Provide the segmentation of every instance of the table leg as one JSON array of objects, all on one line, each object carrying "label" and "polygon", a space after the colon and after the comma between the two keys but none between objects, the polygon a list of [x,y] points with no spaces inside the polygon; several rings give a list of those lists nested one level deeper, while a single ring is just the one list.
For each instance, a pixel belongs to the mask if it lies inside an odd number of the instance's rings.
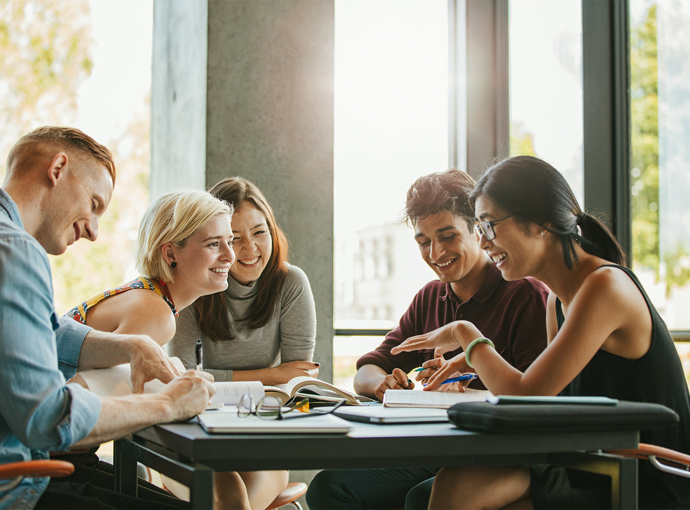
[{"label": "table leg", "polygon": [[134,441],[130,435],[115,442],[114,453],[114,462],[116,490],[123,493],[136,496],[137,488],[137,462],[140,462],[176,480],[190,488],[190,501],[192,509],[212,509],[214,500],[214,471],[210,467],[191,461],[180,460],[176,454],[154,444],[143,441]]},{"label": "table leg", "polygon": [[137,462],[134,456],[131,455],[130,449],[125,446],[125,442],[132,438],[122,438],[114,442],[114,467],[115,491],[136,497],[138,492],[137,467]]},{"label": "table leg", "polygon": [[190,498],[191,508],[196,509],[212,509],[214,500],[214,471],[204,466],[197,466],[194,470],[192,482],[190,489]]},{"label": "table leg", "polygon": [[637,459],[617,456],[598,452],[581,453],[553,454],[548,455],[548,463],[573,469],[605,475],[611,477],[611,487],[612,509],[626,509],[637,510],[638,506],[637,467]]},{"label": "table leg", "polygon": [[[619,472],[617,478],[612,475],[611,479],[612,489],[612,508],[629,508],[637,510],[638,506],[638,489],[637,485],[638,477],[638,459],[623,457],[619,459]],[[615,506],[617,502],[619,506]]]}]

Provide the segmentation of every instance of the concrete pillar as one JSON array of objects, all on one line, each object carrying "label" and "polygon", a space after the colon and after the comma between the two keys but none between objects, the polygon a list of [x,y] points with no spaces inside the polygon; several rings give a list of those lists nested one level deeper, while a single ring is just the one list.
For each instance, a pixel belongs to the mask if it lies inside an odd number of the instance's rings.
[{"label": "concrete pillar", "polygon": [[291,261],[305,270],[311,282],[317,309],[317,343],[315,359],[321,363],[320,377],[332,381],[333,297],[333,116],[334,10],[333,0],[156,0],[154,10],[154,45],[151,143],[152,147],[150,188],[152,198],[171,189],[209,187],[225,176],[241,175],[253,180],[265,194],[290,242]]}]

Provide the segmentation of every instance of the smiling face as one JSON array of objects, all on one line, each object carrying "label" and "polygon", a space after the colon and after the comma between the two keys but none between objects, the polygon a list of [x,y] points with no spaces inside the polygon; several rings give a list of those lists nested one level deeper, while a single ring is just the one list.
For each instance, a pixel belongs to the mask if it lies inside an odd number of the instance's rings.
[{"label": "smiling face", "polygon": [[236,259],[232,248],[233,236],[229,216],[225,214],[218,214],[210,219],[195,231],[187,240],[183,247],[172,247],[174,255],[174,260],[177,264],[175,271],[175,286],[180,287],[184,286],[193,288],[197,296],[191,296],[189,300],[194,301],[198,297],[223,291],[227,288],[227,279],[230,268]]},{"label": "smiling face", "polygon": [[415,236],[422,258],[434,271],[442,282],[449,283],[458,297],[464,296],[469,285],[470,297],[481,283],[485,275],[484,270],[487,265],[487,260],[478,244],[476,234],[468,229],[467,221],[463,217],[455,215],[448,210],[443,212],[418,219],[415,226]]},{"label": "smiling face", "polygon": [[265,216],[249,202],[245,202],[233,213],[232,226],[234,237],[233,246],[238,259],[229,272],[235,280],[244,286],[259,279],[270,259],[272,254],[273,240]]},{"label": "smiling face", "polygon": [[[524,226],[519,224],[512,217],[502,221],[494,226],[496,237],[489,242],[484,235],[480,235],[480,246],[491,258],[501,272],[505,280],[516,280],[528,276],[535,276],[541,264],[541,257],[546,245],[545,238],[540,235],[545,230],[533,223]],[[499,207],[485,195],[481,195],[476,199],[475,206],[476,218],[480,221],[493,221],[511,215],[506,211]]]},{"label": "smiling face", "polygon": [[59,255],[65,252],[67,248],[82,237],[94,242],[98,235],[98,220],[105,211],[110,201],[113,191],[113,181],[106,168],[93,159],[72,158],[69,162],[69,168],[55,184],[45,210],[49,212],[36,229],[34,236],[50,255]]}]

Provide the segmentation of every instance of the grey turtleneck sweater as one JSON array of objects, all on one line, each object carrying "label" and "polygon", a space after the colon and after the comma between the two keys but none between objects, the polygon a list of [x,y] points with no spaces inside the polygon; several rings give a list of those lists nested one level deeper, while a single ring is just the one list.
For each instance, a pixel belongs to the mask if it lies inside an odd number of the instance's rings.
[{"label": "grey turtleneck sweater", "polygon": [[167,345],[169,356],[178,356],[187,369],[196,368],[195,345],[198,338],[202,338],[204,370],[213,375],[216,381],[232,381],[234,370],[249,370],[273,367],[288,361],[311,361],[315,347],[316,319],[314,300],[307,276],[300,268],[288,264],[288,274],[277,303],[276,313],[266,325],[259,329],[248,329],[244,324],[235,322],[235,318],[243,318],[256,299],[257,281],[246,286],[242,285],[229,276],[225,295],[230,315],[230,327],[235,338],[229,340],[213,341],[202,334],[195,319],[192,305],[178,314],[176,335]]}]

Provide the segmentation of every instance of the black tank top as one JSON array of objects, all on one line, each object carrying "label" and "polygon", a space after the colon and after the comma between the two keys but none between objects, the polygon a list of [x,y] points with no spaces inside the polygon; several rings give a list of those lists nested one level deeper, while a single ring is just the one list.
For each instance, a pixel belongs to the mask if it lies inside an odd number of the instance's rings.
[{"label": "black tank top", "polygon": [[[690,455],[690,395],[680,359],[670,333],[634,273],[627,268],[615,265],[601,267],[616,267],[628,274],[640,291],[646,302],[652,318],[652,339],[648,352],[639,359],[627,359],[599,349],[592,359],[574,380],[562,391],[560,395],[605,396],[622,400],[658,403],[673,409],[680,417],[680,423],[670,428],[640,432],[640,442],[661,446],[685,453]],[[681,503],[681,508],[690,508],[690,481],[682,477],[661,472],[646,461],[640,461],[639,466],[639,484],[640,500],[655,501],[657,505],[673,507]],[[556,310],[559,330],[564,321],[561,302],[557,299]]]}]

